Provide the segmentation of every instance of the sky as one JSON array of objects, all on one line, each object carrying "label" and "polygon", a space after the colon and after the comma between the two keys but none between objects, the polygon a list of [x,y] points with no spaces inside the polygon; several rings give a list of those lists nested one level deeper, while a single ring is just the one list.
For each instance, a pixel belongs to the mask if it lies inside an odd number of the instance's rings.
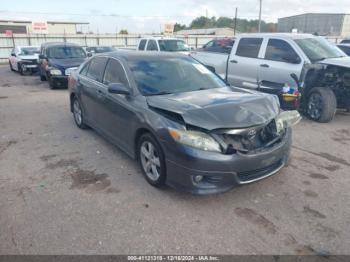
[{"label": "sky", "polygon": [[[233,17],[235,12],[235,8],[238,7],[238,18],[257,19],[259,10],[259,0],[143,0],[87,0],[83,1],[75,0],[58,0],[54,1],[32,0],[17,0],[13,1],[5,0],[0,0],[0,19],[9,19],[43,21],[57,21],[89,22],[91,25],[80,28],[85,32],[88,30],[101,33],[114,33],[118,32],[122,29],[127,29],[129,33],[158,33],[163,30],[165,23],[179,23],[188,25],[195,17],[208,14],[209,17],[216,16],[216,17],[223,16]],[[272,22],[277,22],[278,18],[307,12],[350,13],[350,0],[262,0],[263,4],[262,13],[262,17],[265,21]]]}]

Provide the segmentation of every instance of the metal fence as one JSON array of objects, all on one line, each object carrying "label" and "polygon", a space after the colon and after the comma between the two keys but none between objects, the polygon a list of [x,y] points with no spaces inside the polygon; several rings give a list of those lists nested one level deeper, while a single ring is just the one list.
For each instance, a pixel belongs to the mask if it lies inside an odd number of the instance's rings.
[{"label": "metal fence", "polygon": [[[140,38],[143,36],[139,35],[93,35],[89,34],[85,35],[78,34],[74,35],[31,35],[15,34],[12,36],[0,36],[0,62],[6,62],[14,46],[39,46],[43,43],[48,42],[66,42],[75,43],[80,45],[84,47],[93,46],[105,45],[109,46],[113,46],[117,48],[136,48]],[[178,38],[182,39],[190,46],[194,48],[200,47],[212,39],[215,36],[209,35],[210,36],[205,35],[201,36],[175,36]]]},{"label": "metal fence", "polygon": [[[0,63],[6,62],[14,46],[39,46],[43,43],[48,42],[69,42],[78,44],[85,47],[90,46],[106,45],[121,48],[136,48],[141,35],[114,35],[110,34],[106,35],[93,35],[89,34],[85,35],[80,34],[70,35],[30,35],[16,34],[12,36],[8,36],[0,35]],[[204,35],[192,36],[182,36],[178,35],[175,37],[182,39],[190,46],[194,48],[198,48],[214,38],[225,37],[223,36]],[[336,43],[340,42],[343,38],[339,37],[326,37],[330,41]]]}]

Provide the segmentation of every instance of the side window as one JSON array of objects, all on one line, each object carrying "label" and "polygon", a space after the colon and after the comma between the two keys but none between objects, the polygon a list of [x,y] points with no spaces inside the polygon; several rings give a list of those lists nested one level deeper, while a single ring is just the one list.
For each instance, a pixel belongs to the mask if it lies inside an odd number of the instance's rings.
[{"label": "side window", "polygon": [[81,68],[80,74],[86,76],[89,68],[90,62],[90,61],[86,63],[82,69]]},{"label": "side window", "polygon": [[156,41],[154,40],[149,40],[147,46],[147,51],[158,51],[158,47]]},{"label": "side window", "polygon": [[139,50],[140,50],[144,51],[147,40],[146,39],[142,39],[140,42],[139,46]]},{"label": "side window", "polygon": [[266,51],[265,58],[265,59],[274,61],[285,62],[289,62],[290,60],[291,59],[299,57],[297,53],[295,51],[290,45],[290,44],[283,40],[275,39],[269,39]]},{"label": "side window", "polygon": [[263,41],[263,39],[261,38],[241,38],[239,42],[236,53],[237,56],[239,56],[251,58],[257,58],[259,54],[260,48]]},{"label": "side window", "polygon": [[99,82],[102,82],[102,79],[106,64],[107,58],[103,57],[96,57],[91,60],[90,63],[87,74],[85,75],[89,78]]},{"label": "side window", "polygon": [[109,59],[108,63],[107,64],[104,76],[103,83],[107,85],[113,83],[121,83],[125,85],[126,86],[128,86],[128,82],[127,79],[126,74],[120,62],[114,59]]}]

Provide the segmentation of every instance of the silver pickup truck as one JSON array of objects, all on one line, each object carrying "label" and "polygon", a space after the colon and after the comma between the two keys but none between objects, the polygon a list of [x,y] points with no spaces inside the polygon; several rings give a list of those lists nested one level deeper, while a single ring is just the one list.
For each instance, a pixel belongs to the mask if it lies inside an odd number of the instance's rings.
[{"label": "silver pickup truck", "polygon": [[[242,34],[235,38],[232,48],[226,48],[226,52],[211,52],[200,50],[191,52],[191,56],[225,79],[229,84],[239,87],[253,89],[264,92],[275,94],[279,96],[282,109],[294,109],[300,106],[312,120],[323,122],[328,122],[333,118],[337,108],[350,108],[350,59],[340,49],[323,38],[307,34],[293,34],[271,33],[269,34]],[[316,76],[312,73],[316,70],[308,70],[308,76],[303,75],[304,67],[315,64],[319,65]],[[298,100],[301,92],[302,98]]]}]

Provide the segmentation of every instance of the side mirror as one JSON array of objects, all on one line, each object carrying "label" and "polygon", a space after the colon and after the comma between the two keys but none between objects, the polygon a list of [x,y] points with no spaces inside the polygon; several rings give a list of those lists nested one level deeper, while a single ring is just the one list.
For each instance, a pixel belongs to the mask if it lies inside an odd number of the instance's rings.
[{"label": "side mirror", "polygon": [[46,59],[46,57],[44,55],[40,54],[39,57],[39,59]]},{"label": "side mirror", "polygon": [[87,55],[87,57],[92,57],[92,53],[90,52],[88,52]]},{"label": "side mirror", "polygon": [[15,53],[11,53],[11,56],[16,57],[16,54]]},{"label": "side mirror", "polygon": [[130,93],[130,91],[124,84],[120,83],[112,83],[108,85],[108,92],[114,94],[118,94],[129,95]]},{"label": "side mirror", "polygon": [[295,73],[293,73],[290,75],[292,79],[296,82],[298,88],[300,91],[300,83],[298,77]]}]

